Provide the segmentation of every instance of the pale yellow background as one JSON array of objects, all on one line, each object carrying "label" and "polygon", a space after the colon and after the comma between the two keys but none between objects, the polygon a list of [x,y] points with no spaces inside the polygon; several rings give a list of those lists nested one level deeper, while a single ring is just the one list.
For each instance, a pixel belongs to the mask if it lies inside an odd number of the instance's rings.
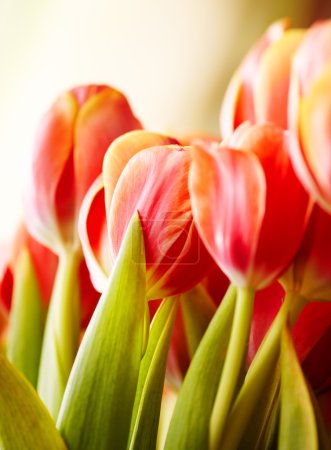
[{"label": "pale yellow background", "polygon": [[311,15],[321,13],[310,9],[318,7],[316,2],[291,0],[270,2],[258,0],[145,0],[138,1],[120,0],[0,0],[0,239],[7,238],[13,231],[20,217],[20,204],[21,182],[38,120],[55,96],[61,91],[80,83],[99,82],[112,84],[127,94],[137,115],[150,129],[171,132],[218,131],[218,112],[225,86],[233,70],[246,50],[272,20],[285,15],[294,16],[297,23],[309,23]]}]

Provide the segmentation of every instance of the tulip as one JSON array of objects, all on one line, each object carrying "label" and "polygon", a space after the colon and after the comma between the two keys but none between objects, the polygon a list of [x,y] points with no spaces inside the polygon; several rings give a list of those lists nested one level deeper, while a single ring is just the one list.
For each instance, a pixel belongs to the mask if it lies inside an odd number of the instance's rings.
[{"label": "tulip", "polygon": [[134,116],[126,99],[121,93],[110,87],[90,85],[77,87],[61,95],[42,119],[36,139],[31,163],[28,169],[28,182],[24,194],[25,218],[28,229],[33,236],[59,256],[59,263],[50,307],[48,312],[38,380],[38,392],[54,418],[56,418],[61,402],[67,380],[76,354],[79,340],[80,320],[78,278],[82,256],[77,227],[79,211],[83,198],[91,184],[101,172],[104,154],[111,142],[120,135],[129,130],[142,127]]},{"label": "tulip", "polygon": [[[200,240],[193,221],[187,183],[188,174],[191,158],[187,149],[174,144],[174,140],[160,135],[143,131],[126,133],[111,145],[105,157],[103,172],[103,179],[97,179],[87,194],[82,207],[79,225],[82,246],[91,275],[96,288],[102,291],[105,287],[109,273],[115,262],[126,229],[133,213],[138,209],[144,236],[147,273],[147,296],[150,300],[178,294],[191,288],[204,276],[210,263],[210,257]],[[109,243],[104,245],[108,229]],[[101,207],[105,200],[105,208]]]},{"label": "tulip", "polygon": [[[16,233],[12,245],[3,249],[2,253],[0,285],[0,329],[5,331],[9,320],[9,328],[7,348],[8,357],[35,386],[37,377],[36,369],[39,365],[40,354],[45,315],[50,300],[58,264],[58,257],[48,249],[34,239],[22,224]],[[81,295],[81,307],[82,311],[81,328],[85,329],[91,317],[98,300],[99,296],[92,286],[84,259],[82,260],[79,269],[79,283]]]},{"label": "tulip", "polygon": [[[226,144],[212,149],[196,148],[192,151],[193,161],[190,177],[190,189],[193,213],[200,234],[211,255],[230,280],[240,287],[261,288],[266,286],[276,279],[290,263],[300,244],[306,225],[310,203],[308,197],[294,173],[288,154],[288,134],[270,124],[261,125],[240,127]],[[210,182],[206,183],[206,177]]]},{"label": "tulip", "polygon": [[288,23],[285,19],[271,25],[262,37],[249,52],[234,75],[225,94],[220,117],[222,137],[228,138],[241,123],[248,121],[252,123],[270,121],[285,129],[288,128],[287,119],[288,96],[291,61],[294,53],[302,39],[304,32],[298,29],[288,30]]},{"label": "tulip", "polygon": [[275,126],[270,124],[250,126],[243,126],[237,129],[235,133],[221,145],[207,148],[197,147],[192,150],[193,160],[189,182],[193,214],[200,234],[207,248],[218,265],[235,285],[239,287],[237,303],[228,350],[211,420],[211,448],[219,448],[227,416],[230,409],[246,345],[249,335],[255,290],[269,285],[281,274],[290,263],[298,248],[304,232],[310,205],[310,200],[294,173],[288,154],[288,134]]},{"label": "tulip", "polygon": [[[49,300],[56,269],[57,259],[55,255],[32,238],[22,225],[18,230],[12,245],[8,247],[7,254],[3,263],[3,274],[1,282],[1,297],[2,305],[6,310],[6,314],[8,318],[7,355],[10,360],[26,377],[35,387],[37,382],[38,370],[44,325],[45,313]],[[45,272],[45,264],[49,270]]]},{"label": "tulip", "polygon": [[80,248],[76,230],[78,213],[83,198],[94,179],[101,173],[104,154],[110,144],[115,138],[129,130],[142,127],[134,116],[126,99],[121,93],[110,87],[90,85],[77,87],[61,95],[42,119],[36,138],[31,164],[29,170],[28,184],[24,194],[24,200],[26,213],[25,218],[28,228],[33,236],[58,254],[62,252],[64,248]]},{"label": "tulip", "polygon": [[316,201],[327,211],[331,213],[331,163],[330,152],[331,132],[330,128],[331,112],[331,74],[330,70],[331,54],[331,20],[315,23],[307,32],[294,57],[291,74],[289,108],[289,114],[290,128],[294,136],[291,147],[291,155],[294,166],[301,181]]}]

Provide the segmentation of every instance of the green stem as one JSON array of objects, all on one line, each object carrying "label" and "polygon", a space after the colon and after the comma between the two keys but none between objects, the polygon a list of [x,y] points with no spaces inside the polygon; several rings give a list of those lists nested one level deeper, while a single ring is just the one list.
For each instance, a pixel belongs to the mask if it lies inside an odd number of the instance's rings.
[{"label": "green stem", "polygon": [[54,419],[58,418],[57,417],[66,385],[78,347],[79,333],[80,323],[79,302],[78,270],[81,259],[80,253],[65,251],[59,257],[59,262],[47,318],[42,350],[38,382],[38,392]]},{"label": "green stem", "polygon": [[[274,373],[276,364],[278,360],[280,347],[280,340],[282,329],[288,318],[292,327],[307,301],[301,296],[295,293],[288,293],[285,298],[284,302],[266,335],[248,371],[243,385],[236,399],[228,420],[226,430],[223,437],[222,448],[228,450],[233,450],[237,448],[241,438],[260,398],[264,388]],[[279,381],[279,372],[278,377],[277,384]]]},{"label": "green stem", "polygon": [[220,448],[226,420],[231,407],[235,391],[237,387],[239,377],[243,362],[244,357],[246,353],[250,330],[255,293],[254,289],[246,288],[239,288],[230,339],[223,370],[218,390],[215,401],[210,423],[210,450],[216,450]]},{"label": "green stem", "polygon": [[35,388],[37,382],[42,340],[45,322],[45,311],[41,301],[40,292],[35,270],[28,250],[25,247],[20,254],[14,269],[14,286],[11,306],[7,352],[8,359],[21,371]]}]

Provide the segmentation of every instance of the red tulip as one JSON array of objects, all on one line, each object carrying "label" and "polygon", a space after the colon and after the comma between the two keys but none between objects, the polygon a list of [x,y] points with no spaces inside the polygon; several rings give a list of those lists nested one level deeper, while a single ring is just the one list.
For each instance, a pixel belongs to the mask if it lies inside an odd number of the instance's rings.
[{"label": "red tulip", "polygon": [[291,261],[299,246],[304,232],[310,203],[308,197],[295,175],[288,156],[288,135],[280,129],[270,124],[240,127],[226,144],[210,149],[196,147],[192,150],[193,162],[190,174],[190,189],[193,213],[200,234],[207,248],[221,269],[237,286],[259,288],[266,286],[278,277]]},{"label": "red tulip", "polygon": [[[103,290],[109,270],[114,263],[129,222],[134,212],[138,210],[140,217],[144,236],[147,271],[147,295],[150,300],[183,292],[197,283],[204,275],[211,260],[200,240],[193,221],[187,183],[188,172],[191,160],[189,152],[184,148],[174,144],[173,139],[147,132],[140,131],[126,134],[117,140],[111,145],[105,158],[103,173],[104,194],[102,192],[102,181],[96,181],[85,199],[82,209],[80,224],[80,236],[88,265],[97,288]],[[106,233],[105,215],[107,218],[107,226],[110,240],[109,245],[110,264],[104,255],[102,246]],[[103,194],[105,195],[106,215],[102,210]]]},{"label": "red tulip", "polygon": [[104,153],[112,141],[121,134],[129,130],[142,127],[134,116],[126,99],[121,93],[110,87],[89,85],[78,87],[61,95],[42,119],[35,143],[31,167],[29,169],[29,179],[24,195],[27,226],[32,234],[40,241],[58,253],[64,248],[79,248],[76,226],[77,218],[82,199],[93,181],[101,172]]},{"label": "red tulip", "polygon": [[291,74],[289,114],[290,125],[294,136],[291,147],[291,154],[294,166],[301,181],[310,193],[320,204],[325,209],[331,213],[331,130],[330,126],[331,116],[331,20],[323,22],[318,22],[308,30],[302,42],[295,55]]},{"label": "red tulip", "polygon": [[[48,249],[34,239],[28,232],[24,226],[21,226],[16,233],[12,246],[2,246],[0,266],[0,308],[4,316],[7,316],[11,308],[15,270],[21,251],[25,248],[28,250],[36,274],[42,302],[47,309],[51,296],[57,268],[58,264],[58,257]],[[82,313],[81,321],[82,323],[82,328],[86,328],[95,308],[100,296],[98,292],[93,288],[86,265],[85,260],[81,261],[79,269],[79,283],[81,295]]]},{"label": "red tulip", "polygon": [[284,20],[272,24],[266,32],[250,51],[233,77],[226,93],[221,111],[221,131],[224,138],[230,136],[237,127],[245,121],[256,122],[271,121],[283,128],[287,128],[287,112],[289,81],[291,61],[293,54],[303,37],[303,30],[286,30],[288,23]]}]

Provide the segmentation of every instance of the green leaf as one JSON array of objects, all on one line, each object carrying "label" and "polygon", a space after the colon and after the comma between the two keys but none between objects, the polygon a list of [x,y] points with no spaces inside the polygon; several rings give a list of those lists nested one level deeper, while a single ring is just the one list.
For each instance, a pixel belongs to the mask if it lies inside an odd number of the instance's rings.
[{"label": "green leaf", "polygon": [[143,237],[138,214],[135,214],[127,231],[106,289],[102,296],[91,320],[78,352],[66,389],[57,424],[68,445],[71,450],[99,450],[113,448],[117,450],[126,449],[129,435],[132,411],[135,397],[144,342],[144,330],[146,299],[146,272]]},{"label": "green leaf", "polygon": [[81,255],[77,253],[72,253],[68,251],[62,253],[59,257],[59,263],[52,293],[50,304],[47,315],[46,324],[42,348],[37,388],[38,393],[50,412],[55,421],[57,417],[64,392],[69,376],[76,354],[78,346],[80,325],[79,302],[78,268],[81,261]]},{"label": "green leaf", "polygon": [[319,450],[331,450],[331,443],[329,438],[328,433],[320,406],[313,390],[309,383],[307,381],[307,385],[314,410],[318,433],[319,446]]},{"label": "green leaf", "polygon": [[163,301],[154,318],[152,323],[146,352],[141,363],[137,390],[131,424],[131,434],[129,450],[147,449],[154,450],[156,445],[157,434],[164,381],[168,351],[175,317],[177,309],[177,298],[170,298]]},{"label": "green leaf", "polygon": [[49,414],[34,390],[21,373],[0,353],[0,449],[5,450],[65,450],[66,447]]},{"label": "green leaf", "polygon": [[[266,450],[268,446],[267,442],[271,440],[274,432],[273,426],[275,422],[274,416],[278,414],[279,382],[279,366],[276,364],[270,364],[270,371],[268,383],[264,383],[259,393],[258,391],[259,400],[253,410],[248,424],[242,432],[236,430],[242,437],[239,444],[234,445],[230,440],[231,446],[230,448],[238,448],[238,450],[245,450],[249,448],[253,450]],[[224,437],[224,444],[228,445],[229,442],[227,434]],[[254,395],[255,391],[251,393]],[[239,409],[238,414],[241,413]]]},{"label": "green leaf", "polygon": [[35,388],[37,382],[39,365],[45,318],[45,311],[41,301],[39,288],[37,278],[31,258],[28,251],[25,247],[21,252],[15,266],[14,277],[14,286],[10,316],[7,352],[8,359],[21,371]]},{"label": "green leaf", "polygon": [[318,436],[316,423],[314,415],[314,411],[307,386],[292,342],[290,331],[285,327],[282,334],[281,351],[281,401],[280,424],[278,450],[318,450]]},{"label": "green leaf", "polygon": [[181,304],[185,333],[187,340],[190,357],[192,358],[210,322],[216,311],[216,307],[203,287],[198,285],[186,293],[182,294],[180,302]]},{"label": "green leaf", "polygon": [[210,416],[213,408],[229,340],[235,303],[236,292],[235,288],[231,286],[208,327],[195,354],[183,383],[170,424],[165,446],[165,450],[195,450],[208,449]]}]

